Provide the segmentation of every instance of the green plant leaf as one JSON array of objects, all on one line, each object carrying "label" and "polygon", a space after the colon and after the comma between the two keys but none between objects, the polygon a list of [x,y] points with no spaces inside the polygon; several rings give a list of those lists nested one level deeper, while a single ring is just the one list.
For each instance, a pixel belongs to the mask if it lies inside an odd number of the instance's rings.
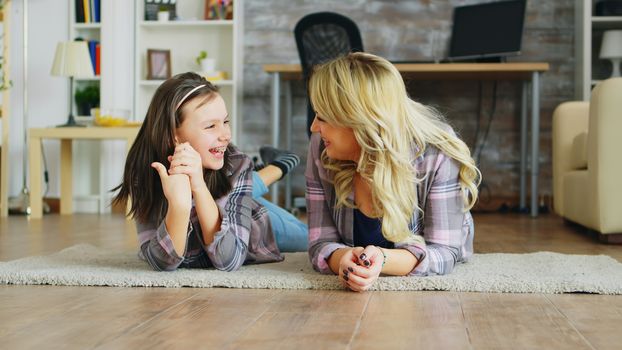
[{"label": "green plant leaf", "polygon": [[204,50],[202,50],[196,58],[196,62],[199,66],[201,60],[207,58],[208,56],[206,51]]}]

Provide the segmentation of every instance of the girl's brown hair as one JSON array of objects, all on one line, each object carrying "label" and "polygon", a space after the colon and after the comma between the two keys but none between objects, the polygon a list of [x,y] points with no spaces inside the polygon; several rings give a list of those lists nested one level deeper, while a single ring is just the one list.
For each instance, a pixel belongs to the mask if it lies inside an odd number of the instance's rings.
[{"label": "girl's brown hair", "polygon": [[[184,122],[184,117],[181,112],[183,105],[194,98],[212,99],[218,92],[218,88],[197,74],[189,72],[176,75],[163,82],[156,91],[152,99],[142,125],[135,140],[128,153],[126,161],[122,183],[113,189],[112,193],[118,191],[111,204],[126,206],[129,199],[131,199],[131,207],[128,215],[140,222],[146,222],[155,218],[160,221],[166,214],[168,206],[163,191],[159,175],[151,166],[151,162],[161,162],[167,169],[170,165],[167,157],[175,152],[175,130]],[[218,170],[204,169],[204,177],[208,188],[214,198],[218,198],[229,192],[233,188],[226,175],[229,168],[228,149],[225,153],[224,166]],[[201,85],[203,86],[186,96],[191,91]]]}]

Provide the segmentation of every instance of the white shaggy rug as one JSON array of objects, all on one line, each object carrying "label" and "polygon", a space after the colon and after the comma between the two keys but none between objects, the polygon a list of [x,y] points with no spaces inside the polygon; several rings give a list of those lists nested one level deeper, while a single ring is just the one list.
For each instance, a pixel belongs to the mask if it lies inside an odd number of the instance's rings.
[{"label": "white shaggy rug", "polygon": [[[225,272],[214,270],[180,269],[173,272],[156,272],[151,270],[144,261],[139,260],[135,252],[119,252],[97,248],[91,245],[80,244],[51,255],[31,257],[0,263],[0,284],[38,284],[84,286],[161,287],[207,287],[289,289],[342,289],[335,276],[321,275],[312,269],[306,253],[286,253],[284,262],[259,265],[248,265],[235,272]],[[380,277],[375,286],[375,290],[405,291],[410,290],[436,290],[482,292],[545,293],[559,293],[580,292],[604,294],[622,294],[622,264],[609,256],[571,255],[547,252],[524,254],[476,254],[470,262],[458,265],[452,274],[444,276],[418,277]]]}]

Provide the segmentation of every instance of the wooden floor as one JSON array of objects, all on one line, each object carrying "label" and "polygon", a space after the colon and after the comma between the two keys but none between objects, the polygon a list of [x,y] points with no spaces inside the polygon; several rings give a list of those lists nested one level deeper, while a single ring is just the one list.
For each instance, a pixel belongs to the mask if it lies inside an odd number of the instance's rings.
[{"label": "wooden floor", "polygon": [[[228,289],[13,286],[0,285],[0,347],[4,349],[56,348],[147,349],[159,348],[220,349],[508,349],[622,349],[622,297],[581,294],[558,295],[433,292],[372,292],[359,294],[345,291],[248,290]],[[39,221],[18,217],[0,220],[0,260],[4,261],[36,254],[47,254],[78,243],[89,243],[108,248],[135,250],[137,244],[133,225],[118,215],[84,215],[66,216],[50,215]],[[622,246],[602,245],[576,227],[564,225],[558,217],[550,215],[536,219],[512,214],[483,214],[476,216],[475,252],[530,252],[544,250],[567,253],[606,254],[622,261]]]}]

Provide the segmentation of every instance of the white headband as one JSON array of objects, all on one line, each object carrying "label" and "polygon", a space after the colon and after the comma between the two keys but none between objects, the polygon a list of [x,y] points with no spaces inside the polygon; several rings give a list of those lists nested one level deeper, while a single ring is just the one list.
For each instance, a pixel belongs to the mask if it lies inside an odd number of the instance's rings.
[{"label": "white headband", "polygon": [[181,105],[188,97],[189,96],[194,92],[199,89],[207,85],[205,83],[194,88],[187,93],[180,101],[177,105],[175,110],[178,110]]}]

